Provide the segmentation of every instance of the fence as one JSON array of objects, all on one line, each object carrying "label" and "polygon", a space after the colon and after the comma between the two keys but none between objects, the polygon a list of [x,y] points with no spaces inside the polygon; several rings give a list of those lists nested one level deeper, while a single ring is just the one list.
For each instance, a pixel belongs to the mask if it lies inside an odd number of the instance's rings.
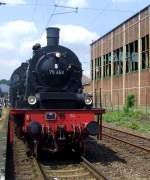
[{"label": "fence", "polygon": [[119,111],[123,109],[124,105],[125,102],[128,95],[129,94],[134,94],[135,96],[135,103],[134,108],[137,110],[141,110],[147,114],[149,114],[150,112],[150,86],[143,86],[145,87],[141,87],[125,88],[124,91],[124,98],[123,95],[123,89],[113,89],[112,91],[108,90],[102,90],[96,91],[95,89],[95,107],[103,107],[107,109],[108,110],[117,110]]}]

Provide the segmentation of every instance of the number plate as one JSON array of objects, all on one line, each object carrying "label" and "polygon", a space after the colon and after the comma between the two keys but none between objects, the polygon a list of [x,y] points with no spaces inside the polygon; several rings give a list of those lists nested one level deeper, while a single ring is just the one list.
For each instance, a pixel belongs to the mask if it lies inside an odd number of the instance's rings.
[{"label": "number plate", "polygon": [[46,120],[56,120],[56,113],[54,112],[49,112],[45,114]]}]

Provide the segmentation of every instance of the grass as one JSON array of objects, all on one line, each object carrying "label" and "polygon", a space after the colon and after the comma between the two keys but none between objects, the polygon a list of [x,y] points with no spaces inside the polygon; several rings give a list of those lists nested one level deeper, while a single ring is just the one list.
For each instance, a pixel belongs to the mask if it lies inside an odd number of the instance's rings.
[{"label": "grass", "polygon": [[116,111],[110,112],[105,113],[104,116],[104,121],[108,122],[108,123],[110,122],[116,124],[118,126],[119,126],[136,130],[140,132],[142,132],[150,134],[150,114],[146,116],[145,115],[142,111],[132,110],[128,111],[130,112],[119,111],[121,112]]},{"label": "grass", "polygon": [[0,132],[3,127],[7,113],[7,109],[5,108],[3,108],[2,113],[0,119]]}]

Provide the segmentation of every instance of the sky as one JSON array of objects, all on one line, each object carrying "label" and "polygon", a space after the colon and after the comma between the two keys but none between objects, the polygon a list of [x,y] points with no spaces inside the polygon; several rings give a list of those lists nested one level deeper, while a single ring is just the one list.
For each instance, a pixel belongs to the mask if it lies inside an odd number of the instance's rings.
[{"label": "sky", "polygon": [[0,0],[0,2],[4,2],[7,4],[0,7],[0,75],[0,79],[9,79],[13,71],[23,62],[29,59],[32,55],[32,47],[35,43],[39,43],[43,46],[47,45],[46,44],[46,37],[45,28],[51,26],[60,28],[60,44],[64,46],[68,47],[74,51],[77,55],[82,63],[83,73],[88,76],[90,76],[90,43],[106,33],[145,7],[150,4],[150,0]]}]

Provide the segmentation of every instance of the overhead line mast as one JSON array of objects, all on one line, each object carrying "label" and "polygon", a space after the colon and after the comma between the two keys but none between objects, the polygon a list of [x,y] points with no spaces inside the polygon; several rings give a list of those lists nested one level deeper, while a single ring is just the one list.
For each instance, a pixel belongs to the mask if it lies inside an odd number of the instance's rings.
[{"label": "overhead line mast", "polygon": [[[49,18],[47,22],[44,27],[44,29],[43,29],[41,34],[40,35],[39,41],[45,31],[46,28],[50,22],[52,20],[53,16],[67,14],[74,13],[78,13],[78,7],[64,6],[56,4],[54,4],[54,8],[52,13],[51,13]],[[72,11],[68,11],[56,12],[57,7],[58,8],[72,9],[70,10]]]},{"label": "overhead line mast", "polygon": [[71,13],[78,13],[78,7],[74,7],[68,6],[59,5],[55,4],[54,6],[57,8],[63,8],[68,9],[72,9],[72,11],[67,11],[54,13],[51,15],[59,15]]}]

